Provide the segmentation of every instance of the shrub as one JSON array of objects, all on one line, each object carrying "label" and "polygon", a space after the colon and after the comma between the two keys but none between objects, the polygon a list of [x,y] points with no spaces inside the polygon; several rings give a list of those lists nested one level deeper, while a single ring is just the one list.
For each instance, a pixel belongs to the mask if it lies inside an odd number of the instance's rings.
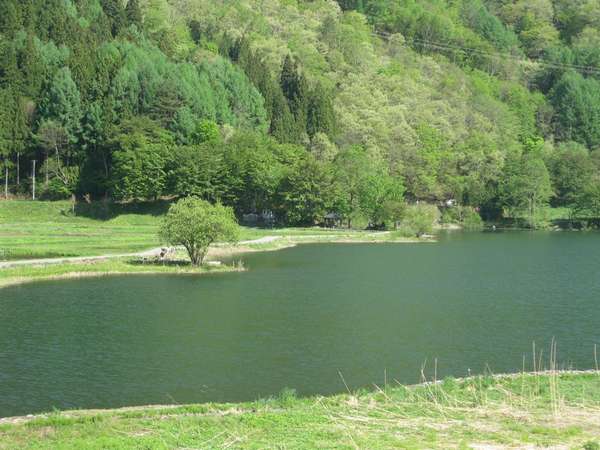
[{"label": "shrub", "polygon": [[56,178],[50,180],[47,186],[45,186],[40,196],[42,200],[49,200],[54,201],[67,199],[71,197],[72,193],[71,189],[60,180]]},{"label": "shrub", "polygon": [[479,213],[475,209],[471,208],[464,208],[462,216],[462,223],[464,228],[468,230],[479,230],[483,228],[483,222],[481,217]]},{"label": "shrub", "polygon": [[413,236],[420,237],[433,231],[433,227],[439,218],[439,211],[437,207],[433,205],[412,205],[406,207],[403,219],[401,222],[400,232],[405,236]]}]

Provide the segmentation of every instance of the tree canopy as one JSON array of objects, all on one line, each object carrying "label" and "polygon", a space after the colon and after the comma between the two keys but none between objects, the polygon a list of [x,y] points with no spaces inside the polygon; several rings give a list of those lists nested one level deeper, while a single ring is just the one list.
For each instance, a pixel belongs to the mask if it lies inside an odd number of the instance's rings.
[{"label": "tree canopy", "polygon": [[[345,222],[378,225],[390,221],[405,200],[441,203],[451,199],[469,207],[508,212],[523,209],[523,198],[532,198],[535,205],[573,206],[582,202],[581,192],[591,192],[599,170],[592,157],[600,142],[600,9],[596,2],[571,2],[564,0],[423,0],[261,0],[126,0],[6,0],[0,3],[0,162],[9,169],[9,189],[16,194],[27,192],[32,160],[37,160],[48,195],[111,198],[118,201],[150,198],[196,196],[232,207],[237,215],[270,211],[287,223],[316,223],[331,211],[343,217]],[[516,181],[520,178],[544,182],[535,188]],[[531,141],[543,150],[531,153]]]}]

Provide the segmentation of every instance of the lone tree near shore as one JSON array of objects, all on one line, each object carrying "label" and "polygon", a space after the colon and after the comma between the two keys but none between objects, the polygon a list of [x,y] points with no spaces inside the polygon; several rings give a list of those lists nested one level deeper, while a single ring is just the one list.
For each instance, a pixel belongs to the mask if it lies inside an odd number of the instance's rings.
[{"label": "lone tree near shore", "polygon": [[233,242],[238,241],[239,228],[232,209],[219,204],[213,205],[206,201],[196,198],[190,197],[181,200],[171,206],[161,226],[159,233],[161,240],[171,245],[182,245],[187,251],[193,266],[201,266],[210,245],[216,241]]}]

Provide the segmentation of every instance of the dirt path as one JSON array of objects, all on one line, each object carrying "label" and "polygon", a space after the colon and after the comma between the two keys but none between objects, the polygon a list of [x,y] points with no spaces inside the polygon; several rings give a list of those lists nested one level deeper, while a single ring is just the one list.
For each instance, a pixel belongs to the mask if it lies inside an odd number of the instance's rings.
[{"label": "dirt path", "polygon": [[[17,260],[0,262],[0,269],[21,266],[28,266],[45,265],[69,263],[77,263],[93,261],[98,261],[116,258],[137,257],[155,257],[161,254],[162,247],[136,253],[114,254],[110,254],[94,256],[70,257],[37,259]],[[265,237],[253,240],[242,241],[237,244],[242,245],[264,244],[273,242],[281,238],[280,236],[265,236]]]}]

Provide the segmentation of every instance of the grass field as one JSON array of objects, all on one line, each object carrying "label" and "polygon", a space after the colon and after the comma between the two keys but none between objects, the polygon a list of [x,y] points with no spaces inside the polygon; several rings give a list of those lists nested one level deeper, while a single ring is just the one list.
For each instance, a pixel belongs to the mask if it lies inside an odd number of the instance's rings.
[{"label": "grass field", "polygon": [[[110,255],[117,256],[109,260],[64,261],[57,264],[38,263],[25,266],[0,268],[0,287],[38,280],[133,273],[202,273],[216,268],[193,269],[186,264],[187,256],[179,251],[173,264],[139,264],[140,259],[132,256],[117,257],[121,255],[130,255],[161,246],[157,233],[162,218],[168,209],[170,203],[163,201],[134,204],[107,204],[100,202],[92,204],[79,204],[75,207],[68,201],[51,202],[13,201],[0,201],[0,262],[6,261]],[[392,234],[345,230],[332,230],[315,227],[309,228],[279,228],[269,229],[242,227],[240,239],[243,243],[237,246],[225,245],[214,245],[209,255],[215,259],[249,251],[275,250],[306,242],[399,242],[412,241]],[[267,236],[275,237],[274,241],[250,244],[246,243]],[[238,267],[222,266],[221,271],[238,270]]]},{"label": "grass field", "polygon": [[590,450],[600,449],[600,375],[596,374],[521,374],[511,377],[477,377],[465,380],[448,379],[441,383],[413,387],[383,386],[372,391],[325,397],[296,398],[292,391],[285,391],[277,398],[241,404],[211,404],[184,406],[132,408],[120,410],[67,412],[54,412],[37,418],[0,420],[0,449],[160,449],[235,448],[252,449],[275,448],[344,448],[387,449],[391,448],[432,449],[468,448],[484,450],[549,448],[562,449],[576,448]]},{"label": "grass field", "polygon": [[[168,209],[169,203],[161,201],[157,202],[123,205],[96,203],[91,205],[78,204],[73,213],[73,206],[70,201],[47,202],[35,201],[0,201],[0,260],[9,260],[80,256],[93,256],[109,254],[125,254],[139,252],[160,246],[157,233],[161,219]],[[285,228],[267,229],[242,227],[241,240],[259,239],[265,236],[278,236],[300,240],[322,238],[364,240],[375,240],[372,233],[362,231],[330,230],[319,228]]]},{"label": "grass field", "polygon": [[159,245],[157,234],[160,217],[164,210],[161,206],[144,206],[130,209],[124,208],[114,214],[103,216],[100,207],[96,212],[92,208],[73,214],[71,202],[1,201],[0,206],[0,259],[20,259],[71,256],[89,256],[114,253],[127,253],[145,250]]}]

